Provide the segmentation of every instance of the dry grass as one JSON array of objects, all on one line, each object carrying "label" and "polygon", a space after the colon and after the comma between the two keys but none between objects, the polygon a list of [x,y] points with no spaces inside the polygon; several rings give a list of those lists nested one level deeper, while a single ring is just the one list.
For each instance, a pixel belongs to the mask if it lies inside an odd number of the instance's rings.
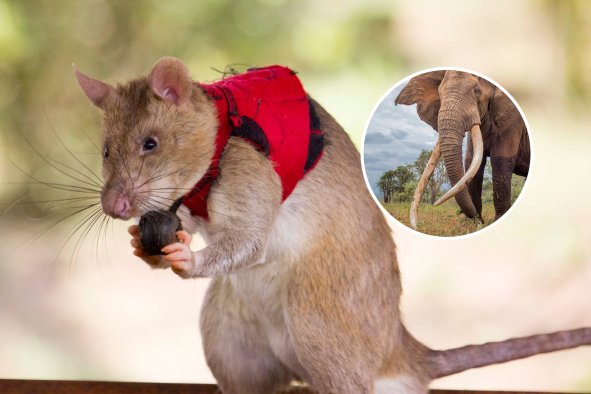
[{"label": "dry grass", "polygon": [[[485,227],[492,223],[495,215],[494,208],[492,202],[483,204],[483,213],[484,225],[480,224],[477,220],[468,218],[462,214],[454,200],[450,200],[437,208],[429,204],[422,203],[419,209],[418,227],[417,230],[423,233],[436,236],[446,236],[444,237],[458,236],[472,233]],[[388,213],[401,223],[410,228],[409,216],[410,208],[410,202],[396,202],[392,203],[382,204]]]}]

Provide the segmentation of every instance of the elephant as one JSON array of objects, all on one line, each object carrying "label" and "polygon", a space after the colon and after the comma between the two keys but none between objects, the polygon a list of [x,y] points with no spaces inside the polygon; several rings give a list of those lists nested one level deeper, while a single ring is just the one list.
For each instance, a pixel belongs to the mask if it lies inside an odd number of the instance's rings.
[{"label": "elephant", "polygon": [[[514,103],[502,90],[486,79],[464,71],[452,70],[440,70],[427,72],[411,78],[395,99],[395,104],[411,105],[415,103],[419,118],[438,132],[438,139],[429,161],[420,179],[414,194],[410,215],[411,227],[417,228],[418,206],[426,185],[440,157],[443,157],[445,168],[452,187],[434,205],[439,205],[453,197],[465,215],[470,218],[477,218],[482,224],[482,187],[486,158],[490,158],[492,169],[493,199],[495,211],[495,222],[511,207],[511,179],[513,173],[527,178],[530,161],[530,143],[526,124]],[[468,142],[463,167],[462,164],[462,147],[465,134],[468,134]]]}]

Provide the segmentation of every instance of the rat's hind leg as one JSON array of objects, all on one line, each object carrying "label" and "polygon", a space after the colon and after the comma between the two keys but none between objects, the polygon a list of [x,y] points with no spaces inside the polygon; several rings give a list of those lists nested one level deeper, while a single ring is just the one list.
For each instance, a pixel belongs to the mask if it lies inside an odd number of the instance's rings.
[{"label": "rat's hind leg", "polygon": [[266,338],[257,322],[237,297],[228,283],[228,278],[217,278],[212,281],[205,300],[201,315],[201,332],[206,360],[223,394],[239,393],[268,394],[276,392],[281,388],[287,386],[294,377],[292,373],[274,356],[270,349]]},{"label": "rat's hind leg", "polygon": [[360,263],[363,259],[356,250],[345,245],[338,249],[338,253],[320,251],[307,255],[294,265],[287,296],[286,323],[298,359],[305,370],[307,382],[319,393],[360,394],[377,394],[376,380],[386,365],[390,355],[402,351],[401,328],[397,306],[400,292],[393,266],[384,258],[365,263],[373,268],[365,269]]}]

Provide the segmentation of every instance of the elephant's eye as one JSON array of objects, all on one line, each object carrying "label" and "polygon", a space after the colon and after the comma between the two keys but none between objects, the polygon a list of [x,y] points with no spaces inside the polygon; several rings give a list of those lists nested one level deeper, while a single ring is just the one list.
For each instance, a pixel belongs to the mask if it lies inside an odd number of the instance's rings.
[{"label": "elephant's eye", "polygon": [[474,90],[474,92],[477,97],[480,96],[481,92],[481,90],[479,86],[480,85],[475,85]]}]

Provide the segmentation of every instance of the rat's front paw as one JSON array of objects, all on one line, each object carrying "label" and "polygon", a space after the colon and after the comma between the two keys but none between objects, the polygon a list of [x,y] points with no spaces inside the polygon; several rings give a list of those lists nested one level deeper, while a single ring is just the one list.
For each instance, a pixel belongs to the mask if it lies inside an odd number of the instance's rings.
[{"label": "rat's front paw", "polygon": [[165,254],[164,259],[170,264],[171,268],[175,273],[183,278],[188,278],[198,276],[197,271],[197,265],[195,259],[195,254],[190,249],[191,235],[184,231],[178,231],[176,234],[180,242],[175,243],[168,245],[161,250]]},{"label": "rat's front paw", "polygon": [[132,235],[132,240],[129,242],[134,249],[133,254],[141,259],[148,264],[151,268],[169,268],[170,264],[163,256],[159,255],[148,255],[141,249],[139,239],[139,233],[137,225],[133,225],[128,228],[128,232]]}]

